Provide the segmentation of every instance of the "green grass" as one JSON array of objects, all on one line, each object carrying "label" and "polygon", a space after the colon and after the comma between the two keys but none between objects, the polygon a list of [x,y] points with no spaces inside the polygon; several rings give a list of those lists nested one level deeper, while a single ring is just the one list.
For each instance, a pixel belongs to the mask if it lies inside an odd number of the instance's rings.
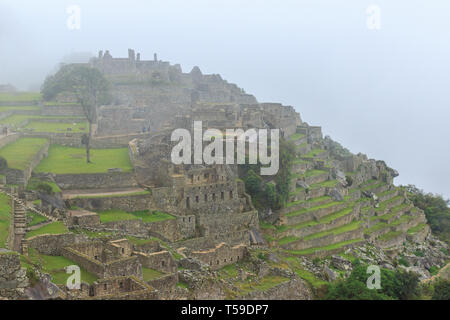
[{"label": "green grass", "polygon": [[332,201],[334,202],[331,202],[321,205],[308,208],[304,208],[293,212],[287,213],[286,216],[290,217],[299,215],[303,214],[307,212],[315,211],[317,210],[331,207],[335,205],[341,204],[343,202]]},{"label": "green grass", "polygon": [[61,190],[56,183],[49,181],[44,181],[33,177],[29,180],[26,190],[30,191],[33,190],[38,190],[39,185],[43,184],[46,185],[50,186],[52,192],[57,193],[61,192]]},{"label": "green grass", "polygon": [[142,267],[143,276],[143,280],[146,281],[154,280],[155,279],[159,278],[165,274],[161,272],[156,270],[144,267]]},{"label": "green grass", "polygon": [[338,183],[338,181],[336,180],[328,180],[326,181],[314,184],[311,185],[310,188],[313,189],[321,187],[331,187],[329,188],[335,187]]},{"label": "green grass", "polygon": [[402,234],[402,231],[392,231],[385,234],[384,234],[378,238],[378,240],[387,241],[385,240],[390,240]]},{"label": "green grass", "polygon": [[0,113],[4,112],[13,111],[34,111],[42,109],[38,106],[0,106]]},{"label": "green grass", "polygon": [[336,228],[321,232],[309,235],[303,238],[303,240],[310,240],[326,236],[331,234],[336,235],[346,232],[355,230],[359,228],[362,222],[363,221],[357,221],[350,223]]},{"label": "green grass", "polygon": [[298,140],[305,136],[305,134],[297,133],[294,134],[289,137],[289,140],[295,141],[293,140]]},{"label": "green grass", "polygon": [[99,212],[101,222],[103,223],[119,221],[130,220],[135,220],[140,219],[144,222],[152,223],[167,220],[171,220],[176,218],[171,215],[158,211],[151,212],[147,211],[126,212],[122,210],[109,210],[107,211]]},{"label": "green grass", "polygon": [[57,221],[50,224],[44,226],[36,230],[29,231],[26,235],[26,238],[30,238],[36,236],[46,234],[61,234],[68,233],[68,230],[66,226],[61,221]]},{"label": "green grass", "polygon": [[319,202],[328,200],[332,198],[328,196],[321,196],[323,197],[319,197],[307,200],[300,200],[291,202],[286,204],[286,207],[289,207],[303,203],[311,203],[311,204]]},{"label": "green grass", "polygon": [[[52,280],[55,284],[64,285],[66,284],[68,278],[72,274],[67,274],[65,271],[65,267],[78,264],[64,257],[60,256],[51,256],[40,254],[36,251],[30,247],[29,252],[28,263],[31,263],[40,266],[45,273],[52,275]],[[82,268],[80,268],[81,274],[81,280],[90,284],[93,284],[97,280],[96,276],[88,272]]]},{"label": "green grass", "polygon": [[284,282],[287,282],[289,279],[285,277],[269,275],[260,279],[259,283],[254,281],[240,282],[236,282],[235,284],[240,290],[239,294],[244,295],[254,291],[265,291],[280,284]]},{"label": "green grass", "polygon": [[64,102],[50,101],[46,101],[44,104],[44,105],[49,106],[79,106],[79,104],[75,102]]},{"label": "green grass", "polygon": [[326,151],[322,149],[314,149],[312,150],[308,153],[304,155],[300,156],[302,157],[305,158],[313,158],[318,155]]},{"label": "green grass", "polygon": [[11,217],[11,213],[10,198],[6,195],[2,193],[0,193],[0,248],[2,248],[6,247],[6,244],[9,233]]},{"label": "green grass", "polygon": [[105,195],[87,196],[78,196],[75,198],[82,199],[87,199],[106,198],[127,197],[131,196],[146,195],[151,194],[151,191],[145,190],[143,191],[135,192],[131,193],[115,194],[109,195]]},{"label": "green grass", "polygon": [[279,245],[283,245],[286,244],[299,240],[299,238],[294,236],[289,236],[281,238],[278,242]]},{"label": "green grass", "polygon": [[46,139],[36,138],[22,138],[7,145],[0,150],[0,156],[4,157],[7,161],[8,167],[16,169],[23,170],[28,167],[32,160],[36,154],[44,145],[47,141]]},{"label": "green grass", "polygon": [[8,102],[33,101],[37,101],[41,100],[41,94],[38,92],[13,92],[9,93],[0,93],[0,101],[3,102]]},{"label": "green grass", "polygon": [[235,264],[231,264],[226,266],[225,266],[219,270],[220,275],[226,278],[235,278],[238,276],[238,272]]},{"label": "green grass", "polygon": [[48,220],[44,217],[34,212],[30,211],[27,212],[28,217],[31,217],[32,219],[28,225],[29,227],[37,225],[47,221]]},{"label": "green grass", "polygon": [[315,288],[318,288],[322,286],[327,284],[327,282],[318,278],[312,273],[304,269],[303,268],[296,257],[287,257],[286,260],[290,263],[291,267],[296,274]]},{"label": "green grass", "polygon": [[80,120],[80,117],[68,116],[52,116],[30,115],[26,115],[18,114],[16,115],[12,115],[8,117],[4,118],[0,120],[0,124],[7,124],[12,126],[17,127],[22,123],[27,120],[52,119],[72,119],[76,121]]},{"label": "green grass", "polygon": [[260,220],[259,223],[261,229],[275,229],[277,228],[273,225],[264,221]]},{"label": "green grass", "polygon": [[418,224],[418,225],[411,228],[406,232],[410,235],[412,235],[418,232],[419,231],[420,231],[428,225],[424,223],[420,223],[422,224]]},{"label": "green grass", "polygon": [[127,148],[111,149],[91,149],[91,163],[86,163],[86,153],[84,148],[75,148],[58,145],[51,145],[49,149],[48,157],[42,161],[35,169],[36,172],[51,172],[57,174],[105,173],[110,168],[122,168],[124,172],[131,172],[133,168],[130,161]]},{"label": "green grass", "polygon": [[369,228],[364,230],[364,233],[369,235],[376,231],[389,227],[390,226],[386,223],[384,222],[380,222],[375,225]]},{"label": "green grass", "polygon": [[353,240],[349,240],[337,243],[331,244],[327,246],[312,248],[307,249],[303,250],[286,250],[287,253],[297,255],[302,255],[311,254],[317,251],[328,251],[340,248],[353,243],[364,240],[362,239],[351,239]]},{"label": "green grass", "polygon": [[[29,129],[35,132],[41,132],[56,133],[60,132],[67,133],[87,133],[89,126],[87,122],[75,123],[66,123],[48,122],[30,121],[23,129]],[[72,129],[69,131],[68,129]]]}]

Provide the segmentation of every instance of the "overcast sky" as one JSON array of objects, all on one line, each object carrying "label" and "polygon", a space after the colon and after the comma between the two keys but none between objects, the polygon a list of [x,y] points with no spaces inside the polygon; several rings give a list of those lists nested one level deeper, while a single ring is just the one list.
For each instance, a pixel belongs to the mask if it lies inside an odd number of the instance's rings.
[{"label": "overcast sky", "polygon": [[[278,102],[294,106],[307,123],[322,126],[323,131],[355,153],[362,152],[375,159],[381,159],[400,172],[396,184],[414,184],[423,189],[450,197],[450,0],[390,0],[382,1],[348,0],[270,1],[242,0],[118,1],[42,0],[38,1],[0,0],[0,83],[11,83],[23,89],[38,88],[44,77],[65,57],[109,49],[114,57],[126,57],[128,47],[141,53],[142,59],[152,59],[155,51],[160,59],[180,64],[186,73],[196,64],[205,73],[218,73],[256,96],[259,102]],[[67,8],[77,4],[81,10],[81,29],[72,31],[67,26]],[[381,30],[372,30],[367,27],[367,7],[377,5],[381,10]]]}]

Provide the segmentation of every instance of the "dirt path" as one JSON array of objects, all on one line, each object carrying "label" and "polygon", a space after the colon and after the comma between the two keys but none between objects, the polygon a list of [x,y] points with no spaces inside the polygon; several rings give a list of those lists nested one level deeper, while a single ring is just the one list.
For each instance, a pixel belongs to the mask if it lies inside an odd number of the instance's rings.
[{"label": "dirt path", "polygon": [[136,193],[146,191],[145,189],[139,188],[123,188],[121,189],[95,189],[75,190],[71,190],[63,191],[63,199],[70,199],[75,198],[80,196],[87,197],[94,196],[92,197],[99,196],[104,196],[123,195]]},{"label": "dirt path", "polygon": [[427,283],[425,282],[433,281],[437,278],[442,276],[445,272],[449,272],[450,274],[450,263],[446,263],[448,264],[444,266],[444,267],[439,270],[438,274],[435,275],[430,278],[422,280],[422,283]]}]

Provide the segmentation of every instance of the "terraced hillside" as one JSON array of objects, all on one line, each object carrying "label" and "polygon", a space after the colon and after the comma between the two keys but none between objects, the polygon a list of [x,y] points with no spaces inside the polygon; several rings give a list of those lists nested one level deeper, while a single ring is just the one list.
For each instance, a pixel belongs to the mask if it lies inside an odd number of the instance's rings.
[{"label": "terraced hillside", "polygon": [[414,207],[403,189],[394,186],[392,181],[397,172],[387,167],[382,161],[369,160],[363,155],[354,156],[327,137],[323,139],[318,128],[304,125],[297,128],[297,132],[288,138],[296,146],[296,158],[292,164],[292,177],[289,200],[285,207],[277,211],[271,221],[262,223],[261,228],[270,244],[282,248],[284,253],[295,256],[301,255],[317,257],[325,257],[336,252],[342,251],[347,247],[369,242],[383,248],[399,247],[406,239],[416,238],[422,241],[429,231],[424,213],[419,209]]}]

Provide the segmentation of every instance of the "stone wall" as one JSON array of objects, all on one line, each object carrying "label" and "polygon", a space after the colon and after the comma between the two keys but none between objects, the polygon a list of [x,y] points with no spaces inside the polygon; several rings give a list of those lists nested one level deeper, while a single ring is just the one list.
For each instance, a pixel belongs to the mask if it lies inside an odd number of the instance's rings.
[{"label": "stone wall", "polygon": [[79,105],[43,105],[41,114],[45,116],[47,115],[50,116],[84,116],[83,108]]},{"label": "stone wall", "polygon": [[43,158],[47,156],[49,144],[47,141],[38,152],[34,155],[27,168],[23,170],[8,168],[4,169],[2,173],[6,176],[6,184],[16,184],[25,186],[30,178],[33,170],[40,162]]},{"label": "stone wall", "polygon": [[110,188],[117,188],[136,187],[137,185],[133,173],[122,173],[118,172],[116,173],[74,174],[59,174],[55,176],[55,181],[61,189],[67,190],[68,189],[87,189]]},{"label": "stone wall", "polygon": [[129,212],[150,210],[151,206],[151,201],[152,199],[150,194],[145,194],[143,195],[117,196],[112,196],[84,198],[76,198],[70,199],[70,204],[74,206],[88,210],[97,211],[104,211],[114,209],[119,210],[123,210]]},{"label": "stone wall", "polygon": [[290,250],[302,250],[306,249],[326,246],[332,244],[359,238],[363,238],[363,228],[358,229],[346,232],[336,235],[332,234],[328,235],[318,238],[304,241],[304,240],[295,241],[282,246],[284,248]]},{"label": "stone wall", "polygon": [[227,265],[235,263],[243,259],[248,253],[246,245],[243,244],[231,247],[231,246],[227,244],[222,242],[214,248],[206,250],[198,251],[191,251],[188,255],[197,259],[210,266],[212,270],[217,270]]},{"label": "stone wall", "polygon": [[12,300],[25,299],[25,289],[29,284],[25,269],[22,269],[19,254],[15,252],[0,252],[0,298],[4,298]]},{"label": "stone wall", "polygon": [[174,273],[163,276],[159,278],[148,281],[148,284],[153,288],[154,288],[159,291],[159,294],[173,291],[175,289],[178,282],[178,275],[176,272]]},{"label": "stone wall", "polygon": [[142,266],[148,268],[160,271],[166,273],[177,273],[177,262],[168,251],[164,250],[158,252],[148,253],[136,252],[132,253],[137,256]]},{"label": "stone wall", "polygon": [[33,237],[24,240],[28,247],[35,249],[42,254],[54,256],[62,255],[61,249],[69,245],[77,244],[82,243],[88,241],[88,237],[84,235],[69,233],[64,234],[54,235],[40,235]]}]

